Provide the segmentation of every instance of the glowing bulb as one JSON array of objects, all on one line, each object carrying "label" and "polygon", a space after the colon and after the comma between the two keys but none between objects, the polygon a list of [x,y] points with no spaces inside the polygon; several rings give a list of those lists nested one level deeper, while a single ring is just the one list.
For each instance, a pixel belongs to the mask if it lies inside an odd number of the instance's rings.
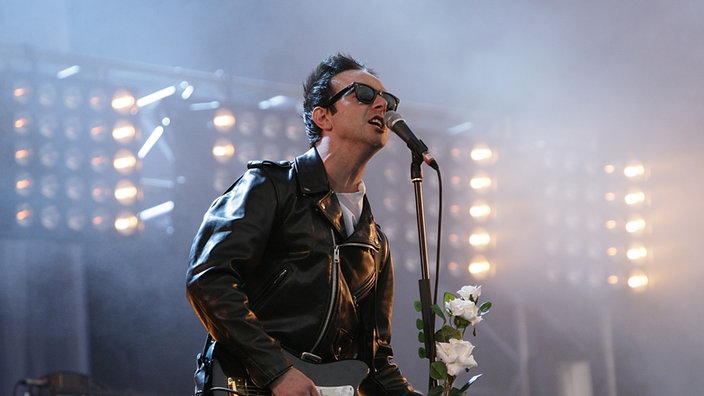
[{"label": "glowing bulb", "polygon": [[236,123],[236,118],[230,110],[222,108],[216,111],[212,121],[215,128],[218,132],[226,132],[233,128]]},{"label": "glowing bulb", "polygon": [[627,283],[630,288],[637,291],[641,291],[645,289],[649,283],[649,279],[647,275],[641,271],[633,271],[629,276]]}]

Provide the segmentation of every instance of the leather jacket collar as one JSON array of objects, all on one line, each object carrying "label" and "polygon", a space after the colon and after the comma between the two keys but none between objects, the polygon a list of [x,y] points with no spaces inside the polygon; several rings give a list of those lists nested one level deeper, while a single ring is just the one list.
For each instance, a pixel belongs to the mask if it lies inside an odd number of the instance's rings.
[{"label": "leather jacket collar", "polygon": [[[298,179],[299,192],[304,195],[324,194],[315,204],[320,211],[328,220],[340,235],[346,235],[341,206],[331,190],[325,169],[317,149],[313,147],[303,154],[295,158],[294,165]],[[365,195],[363,209],[357,229],[345,242],[367,243],[379,250],[381,243],[367,197]]]}]

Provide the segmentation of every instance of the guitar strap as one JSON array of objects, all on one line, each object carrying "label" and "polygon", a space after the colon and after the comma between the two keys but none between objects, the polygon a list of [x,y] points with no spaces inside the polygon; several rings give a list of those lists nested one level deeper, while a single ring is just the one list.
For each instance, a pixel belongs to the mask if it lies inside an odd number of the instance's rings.
[{"label": "guitar strap", "polygon": [[202,352],[198,353],[196,357],[196,370],[194,374],[195,390],[195,396],[212,396],[212,392],[209,390],[212,388],[213,378],[213,358],[215,343],[211,335],[208,333]]}]

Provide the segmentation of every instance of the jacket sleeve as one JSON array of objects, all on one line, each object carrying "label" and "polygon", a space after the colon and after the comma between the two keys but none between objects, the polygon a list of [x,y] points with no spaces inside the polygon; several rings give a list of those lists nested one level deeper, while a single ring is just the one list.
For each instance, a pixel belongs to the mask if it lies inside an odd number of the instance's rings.
[{"label": "jacket sleeve", "polygon": [[261,169],[250,169],[223,195],[215,200],[204,216],[202,223],[194,239],[189,256],[189,267],[187,273],[187,297],[197,315],[210,334],[227,352],[235,357],[247,370],[254,383],[261,387],[266,386],[291,367],[277,342],[266,333],[256,316],[249,308],[249,299],[243,288],[248,273],[258,270],[271,228],[275,220],[276,206],[276,192],[273,184]]},{"label": "jacket sleeve", "polygon": [[388,242],[384,241],[384,256],[379,273],[375,301],[376,333],[371,373],[360,386],[360,395],[392,395],[396,396],[409,395],[420,395],[402,374],[397,364],[392,362],[393,358],[393,351],[391,345],[391,326],[394,291],[394,272],[392,260],[388,247]]}]

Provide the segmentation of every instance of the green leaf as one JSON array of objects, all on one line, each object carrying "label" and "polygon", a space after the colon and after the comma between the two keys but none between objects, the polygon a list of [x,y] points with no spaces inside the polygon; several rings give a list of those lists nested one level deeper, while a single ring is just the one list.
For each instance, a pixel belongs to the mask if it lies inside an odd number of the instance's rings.
[{"label": "green leaf", "polygon": [[444,293],[443,301],[443,305],[450,301],[458,298],[457,296],[451,293],[447,292]]},{"label": "green leaf", "polygon": [[424,323],[422,319],[417,319],[416,322],[416,328],[419,330],[423,330],[424,328]]},{"label": "green leaf", "polygon": [[461,389],[460,387],[460,391],[465,392],[478,378],[482,376],[482,374],[478,374],[469,379],[469,380]]},{"label": "green leaf", "polygon": [[489,312],[492,306],[492,303],[490,302],[486,302],[482,304],[481,304],[479,308],[480,314],[483,315]]},{"label": "green leaf", "polygon": [[419,332],[418,334],[418,338],[419,342],[424,343],[425,343],[425,336],[424,332]]},{"label": "green leaf", "polygon": [[418,354],[419,358],[423,359],[427,358],[427,353],[425,349],[426,348],[420,347],[418,350]]},{"label": "green leaf", "polygon": [[415,300],[417,301],[414,301],[414,307],[417,312],[421,312],[422,310],[422,305],[420,301],[419,300]]},{"label": "green leaf", "polygon": [[455,388],[451,388],[449,394],[449,396],[463,396],[463,392],[459,389]]},{"label": "green leaf", "polygon": [[446,323],[447,319],[446,321],[445,315],[442,309],[436,304],[435,304],[431,306],[432,309],[435,314],[442,319],[443,323]]},{"label": "green leaf", "polygon": [[460,331],[451,327],[452,326],[445,325],[435,333],[436,341],[443,342],[449,342],[449,339],[453,338],[457,339],[461,339],[462,335]]},{"label": "green leaf", "polygon": [[444,362],[436,361],[430,364],[430,377],[436,380],[445,380],[447,375],[447,368]]},{"label": "green leaf", "polygon": [[459,329],[463,329],[469,326],[470,324],[470,322],[464,318],[459,316],[455,316],[454,318],[454,322],[455,326]]},{"label": "green leaf", "polygon": [[441,396],[443,393],[443,387],[441,386],[436,386],[429,390],[428,396]]}]

